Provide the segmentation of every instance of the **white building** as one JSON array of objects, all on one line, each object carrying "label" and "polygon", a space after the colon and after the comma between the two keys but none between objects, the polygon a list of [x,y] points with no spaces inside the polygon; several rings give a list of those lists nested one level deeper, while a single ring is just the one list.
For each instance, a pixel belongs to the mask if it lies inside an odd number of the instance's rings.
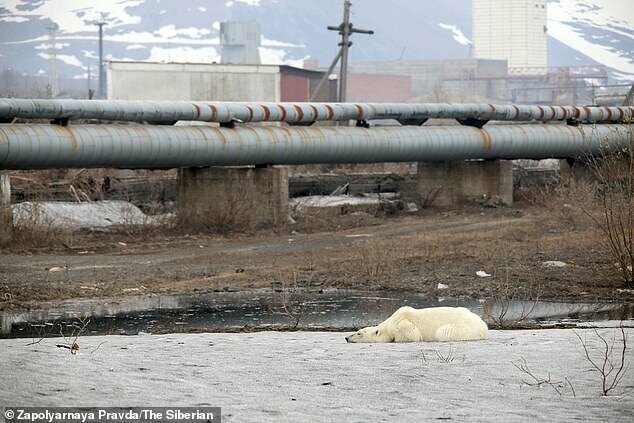
[{"label": "white building", "polygon": [[[302,69],[284,65],[247,65],[196,63],[166,63],[111,61],[108,64],[108,89],[107,98],[114,100],[161,100],[184,101],[253,101],[276,102],[282,101],[295,102],[308,101],[309,97],[323,76],[323,72]],[[331,86],[325,83],[315,97],[314,101],[329,101]]]},{"label": "white building", "polygon": [[507,60],[510,73],[520,73],[543,74],[547,72],[547,50],[546,29],[547,17],[546,0],[473,0],[472,4],[473,52],[473,58]]}]

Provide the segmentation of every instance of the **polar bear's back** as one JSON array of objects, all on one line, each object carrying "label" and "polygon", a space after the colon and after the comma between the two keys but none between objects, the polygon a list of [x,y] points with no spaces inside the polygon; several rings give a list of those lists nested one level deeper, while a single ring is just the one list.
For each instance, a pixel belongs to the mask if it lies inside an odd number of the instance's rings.
[{"label": "polar bear's back", "polygon": [[423,341],[452,341],[485,339],[486,337],[488,328],[486,324],[480,317],[464,307],[436,307],[421,309],[416,309],[406,306],[397,310],[388,320],[392,320],[397,324],[404,320],[412,322],[419,332]]}]

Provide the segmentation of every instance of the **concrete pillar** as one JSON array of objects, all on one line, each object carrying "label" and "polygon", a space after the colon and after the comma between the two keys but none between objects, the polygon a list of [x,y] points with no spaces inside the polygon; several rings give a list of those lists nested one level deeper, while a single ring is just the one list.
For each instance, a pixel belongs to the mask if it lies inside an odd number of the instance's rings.
[{"label": "concrete pillar", "polygon": [[5,335],[7,335],[11,333],[12,325],[11,316],[7,314],[0,314],[0,334]]},{"label": "concrete pillar", "polygon": [[179,168],[178,180],[179,190],[178,199],[179,221],[187,228],[225,232],[261,229],[285,230],[288,223],[289,211],[288,169],[284,167],[209,167],[205,168]]},{"label": "concrete pillar", "polygon": [[10,178],[8,171],[0,171],[0,246],[8,244],[12,240],[13,230],[13,219],[11,207],[11,201]]},{"label": "concrete pillar", "polygon": [[593,166],[586,160],[580,159],[578,160],[564,159],[559,161],[560,166],[559,167],[561,180],[563,184],[567,186],[575,185],[585,185],[597,183],[597,177],[592,168]]},{"label": "concrete pillar", "polygon": [[511,205],[513,201],[513,189],[512,162],[507,160],[470,160],[466,161],[434,162],[418,162],[418,173],[416,182],[413,188],[415,193],[407,195],[424,207],[435,206],[450,206],[473,202],[488,204],[498,204]]}]

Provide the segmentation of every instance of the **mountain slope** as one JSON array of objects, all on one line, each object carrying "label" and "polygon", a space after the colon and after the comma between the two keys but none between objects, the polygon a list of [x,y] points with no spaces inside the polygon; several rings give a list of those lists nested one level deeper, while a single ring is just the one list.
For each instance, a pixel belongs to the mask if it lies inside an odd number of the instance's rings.
[{"label": "mountain slope", "polygon": [[[48,27],[56,23],[57,68],[59,76],[85,80],[89,72],[96,74],[98,49],[96,20],[106,20],[104,44],[107,59],[132,60],[210,62],[220,60],[219,22],[226,20],[251,20],[261,22],[263,39],[261,53],[264,62],[298,64],[307,56],[319,59],[321,66],[327,66],[337,52],[338,34],[324,27],[341,22],[342,0],[183,0],[179,1],[153,0],[121,0],[113,3],[100,0],[4,0],[0,5],[0,68],[10,68],[36,75],[48,75],[51,49]],[[376,30],[374,35],[354,34],[350,61],[466,58],[470,55],[471,0],[402,0],[395,2],[380,0],[355,0],[352,7],[352,21],[357,27]],[[634,81],[634,4],[629,0],[550,0],[549,5],[549,62],[551,66],[606,65],[617,81]]]}]

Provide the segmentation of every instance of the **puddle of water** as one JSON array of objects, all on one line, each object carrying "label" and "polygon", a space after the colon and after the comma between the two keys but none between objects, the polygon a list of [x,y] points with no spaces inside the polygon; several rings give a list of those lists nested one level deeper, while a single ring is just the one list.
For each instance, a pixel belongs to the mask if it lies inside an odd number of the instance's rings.
[{"label": "puddle of water", "polygon": [[224,292],[189,295],[153,295],[123,298],[116,301],[79,300],[62,302],[36,311],[0,314],[0,338],[59,336],[61,324],[67,337],[77,325],[79,317],[89,316],[90,322],[84,335],[199,332],[253,330],[293,328],[304,330],[347,330],[376,324],[385,319],[401,306],[408,305],[417,308],[440,306],[464,306],[485,317],[488,323],[499,323],[500,317],[506,322],[553,321],[634,320],[634,304],[606,304],[515,301],[507,304],[478,300],[430,298],[415,294],[348,291],[335,290],[315,293],[297,291],[276,292],[268,289],[250,292]]}]

